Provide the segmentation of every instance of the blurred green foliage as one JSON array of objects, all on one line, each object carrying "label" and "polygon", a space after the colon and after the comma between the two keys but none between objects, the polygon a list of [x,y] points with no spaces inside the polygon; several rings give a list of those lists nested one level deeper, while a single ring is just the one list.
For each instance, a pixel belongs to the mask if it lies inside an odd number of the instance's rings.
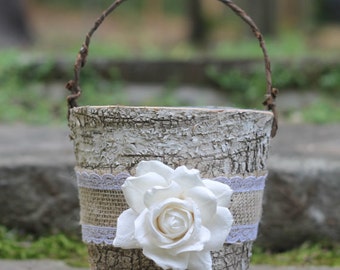
[{"label": "blurred green foliage", "polygon": [[33,259],[49,259],[62,260],[70,265],[80,267],[88,267],[87,258],[87,251],[86,247],[79,239],[68,237],[62,234],[60,234],[35,238],[29,235],[21,235],[18,232],[9,230],[4,227],[0,226],[0,259],[14,259],[18,260]]},{"label": "blurred green foliage", "polygon": [[[92,0],[71,0],[73,1],[65,0],[34,0],[35,3],[47,5],[54,7],[61,7],[85,9],[92,9],[103,10],[113,3],[113,1],[99,0],[94,1]],[[186,1],[178,0],[170,0],[172,1],[164,0],[157,0],[159,1],[163,11],[169,14],[180,14],[185,11]],[[131,12],[132,11],[139,12],[145,8],[150,5],[150,1],[146,0],[139,0],[137,1],[128,1],[124,2],[120,8],[124,13],[124,10]]]},{"label": "blurred green foliage", "polygon": [[[50,54],[38,59],[16,50],[0,51],[0,122],[11,123],[19,121],[24,123],[51,124],[66,123],[66,97],[68,93],[64,88],[64,84],[68,79],[73,77],[72,62],[67,73],[58,73],[56,55]],[[280,43],[268,41],[269,53],[274,52],[273,83],[282,92],[293,89],[295,92],[316,91],[322,96],[317,102],[310,104],[299,112],[303,121],[316,123],[339,122],[340,78],[340,65],[326,57],[322,60],[309,62],[299,55],[305,45],[297,45],[299,38],[295,35],[288,35]],[[206,75],[215,86],[239,107],[263,109],[261,105],[265,90],[264,68],[262,64],[256,64],[249,68],[241,69],[221,70],[213,66],[207,68]],[[120,71],[114,68],[108,71],[104,76],[88,65],[82,72],[82,87],[87,93],[80,98],[80,104],[102,105],[115,104],[127,104],[127,95],[123,92],[125,82],[121,79]],[[144,59],[189,59],[193,59],[201,56],[216,59],[260,59],[261,53],[257,43],[246,40],[237,44],[227,43],[219,49],[210,51],[205,54],[186,44],[179,45],[169,50],[164,50],[160,48],[146,47],[142,54]],[[137,57],[126,47],[115,46],[104,44],[94,43],[90,54],[89,61],[93,58],[110,58],[133,59]],[[180,104],[172,91],[180,82],[174,83],[170,73],[169,81],[164,83],[164,87],[167,91],[165,95],[158,95],[146,105],[182,106],[191,104]],[[276,61],[285,55],[293,59],[286,64],[284,60]],[[69,60],[73,60],[77,51],[75,48]],[[51,90],[51,84],[56,86]],[[226,50],[223,54],[222,47]]]},{"label": "blurred green foliage", "polygon": [[[323,68],[325,67],[315,65],[311,66],[301,63],[297,63],[292,65],[276,65],[272,70],[273,85],[280,89],[294,89],[297,91],[307,91],[315,89],[318,89],[322,94],[340,97],[340,65],[335,65],[331,67]],[[206,72],[208,77],[222,89],[236,95],[236,99],[240,105],[252,106],[253,103],[258,104],[258,99],[256,98],[262,97],[266,88],[264,76],[264,70],[262,66],[255,66],[251,69],[242,72],[239,70],[230,70],[226,72],[217,69],[213,66],[209,67]]]},{"label": "blurred green foliage", "polygon": [[256,107],[260,104],[266,89],[265,82],[262,77],[260,73],[256,72],[246,75],[239,70],[231,70],[227,72],[222,72],[213,67],[209,67],[206,72],[208,77],[222,90],[227,92],[231,97],[236,106]]},{"label": "blurred green foliage", "polygon": [[333,94],[339,93],[340,89],[340,67],[335,67],[337,68],[331,68],[321,74],[321,77],[319,83],[320,88],[331,93],[335,93]]},{"label": "blurred green foliage", "polygon": [[302,112],[302,117],[306,122],[318,124],[331,123],[340,123],[340,110],[339,101],[330,97],[328,98],[323,98],[319,101],[318,102],[306,107]]},{"label": "blurred green foliage", "polygon": [[[331,123],[340,123],[340,65],[336,65],[324,68],[320,66],[304,64],[298,64],[289,66],[285,65],[280,65],[275,67],[272,72],[273,86],[284,92],[286,90],[303,93],[310,92],[317,93],[319,98],[312,103],[305,106],[296,111],[291,111],[285,112],[283,116],[287,121],[298,114],[302,121],[318,124]],[[233,69],[226,72],[219,70],[216,67],[212,66],[206,70],[206,74],[217,87],[226,92],[237,107],[241,107],[262,109],[262,103],[266,89],[263,67],[259,66],[249,70],[243,71]],[[278,100],[281,98],[279,92]]]},{"label": "blurred green foliage", "polygon": [[306,243],[295,249],[294,249],[280,253],[273,253],[269,251],[266,251],[259,247],[255,246],[253,251],[252,262],[254,264],[263,264],[275,266],[287,265],[302,266],[340,266],[340,248],[339,244],[324,243],[318,242],[320,243]]}]

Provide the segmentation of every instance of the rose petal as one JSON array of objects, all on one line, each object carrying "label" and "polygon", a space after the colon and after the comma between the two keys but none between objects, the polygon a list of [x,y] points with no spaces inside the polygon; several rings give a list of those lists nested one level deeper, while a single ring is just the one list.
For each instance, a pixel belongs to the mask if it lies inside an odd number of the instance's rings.
[{"label": "rose petal", "polygon": [[[209,241],[210,237],[210,231],[202,226],[200,214],[198,207],[194,203],[174,198],[170,198],[150,210],[146,209],[139,215],[135,222],[135,236],[141,247],[152,249],[156,247],[166,250],[172,255],[174,255],[190,251],[202,251],[205,243]],[[179,216],[184,214],[183,218],[185,218],[185,212],[192,213],[193,221],[189,220],[188,224],[191,226],[186,229],[186,233],[180,239],[173,239],[167,234],[160,230],[158,223],[157,225],[158,217],[163,213],[164,209],[173,209],[174,211],[178,211]]]},{"label": "rose petal", "polygon": [[177,209],[173,209],[169,208],[164,211],[154,220],[155,224],[164,235],[168,238],[174,241],[184,236],[188,232],[188,228],[192,227],[193,220],[192,213],[189,211],[184,209],[180,211]]},{"label": "rose petal", "polygon": [[200,252],[196,252],[190,253],[189,261],[188,266],[188,270],[211,270],[212,268],[212,259],[209,251],[204,251]]},{"label": "rose petal", "polygon": [[144,195],[147,190],[152,188],[156,186],[167,186],[168,182],[161,176],[153,172],[137,177],[128,177],[125,182],[122,186],[123,194],[124,192],[125,199],[130,208],[134,210],[139,213],[145,209],[144,200]]},{"label": "rose petal", "polygon": [[[184,208],[180,209],[176,208],[172,208],[170,204],[169,206],[158,213],[154,211],[151,216],[152,222],[152,232],[158,242],[159,247],[170,250],[174,250],[178,246],[180,246],[182,242],[184,242],[191,237],[194,228],[193,224],[194,222],[191,211]],[[178,223],[177,233],[170,231],[170,228],[175,224],[173,223]],[[166,241],[162,240],[166,237]],[[166,217],[163,215],[169,215]],[[172,253],[176,253],[175,251]]]},{"label": "rose petal", "polygon": [[[139,244],[142,248],[148,247],[150,249],[154,247],[155,245],[159,245],[160,242],[163,243],[167,241],[170,243],[171,241],[165,237],[162,238],[156,239],[155,235],[152,231],[152,221],[150,216],[150,212],[147,208],[141,213],[139,215],[134,222],[135,226],[135,237]],[[162,237],[162,235],[158,236]]]},{"label": "rose petal", "polygon": [[[190,212],[191,210],[192,220],[190,223],[190,227],[187,228],[187,232],[181,238],[173,240],[169,243],[166,243],[159,245],[161,248],[168,249],[172,255],[176,255],[185,252],[199,251],[203,250],[205,243],[209,241],[210,237],[210,231],[202,226],[201,214],[197,205],[193,202],[173,198],[167,200],[165,206],[169,207],[173,206],[174,209],[183,209]],[[152,213],[157,214],[158,213]]]},{"label": "rose petal", "polygon": [[152,260],[159,266],[164,269],[171,269],[182,270],[187,269],[190,253],[184,253],[173,256],[174,255],[169,254],[167,250],[161,249],[158,247],[154,247],[152,248],[144,248],[143,250],[143,254],[147,257]]},{"label": "rose petal", "polygon": [[215,216],[211,221],[211,222],[208,227],[209,231],[211,232],[211,236],[209,241],[207,242],[205,246],[205,250],[214,251],[221,250],[226,239],[230,232],[233,221],[233,218],[231,213],[227,208],[223,207],[217,207],[217,211]]},{"label": "rose petal", "polygon": [[218,206],[229,207],[231,199],[231,197],[233,193],[232,189],[227,185],[225,184],[223,184],[217,181],[207,180],[209,179],[205,179],[202,181],[206,187],[214,193],[217,199],[217,202]]},{"label": "rose petal", "polygon": [[190,169],[190,171],[187,167],[183,166],[177,167],[170,179],[173,181],[177,182],[183,189],[184,190],[189,189],[193,187],[200,186],[204,186],[198,170],[194,169]]},{"label": "rose petal", "polygon": [[153,260],[164,269],[182,269],[201,270],[212,269],[211,251],[222,249],[225,240],[230,232],[233,221],[232,213],[226,208],[230,203],[232,192],[229,186],[210,180],[202,180],[197,169],[190,170],[184,166],[178,167],[175,171],[158,160],[140,162],[136,169],[136,177],[129,177],[125,182],[122,188],[126,201],[131,208],[123,212],[118,219],[117,230],[117,235],[113,243],[116,247],[129,248],[142,248],[144,255]]},{"label": "rose petal", "polygon": [[[171,237],[167,237],[167,235],[161,231],[157,223],[159,217],[165,209],[177,208],[182,209],[186,211],[192,212],[192,203],[176,198],[170,198],[156,205],[152,208],[150,210],[146,209],[139,215],[135,222],[135,226],[136,230],[135,235],[141,246],[145,246],[153,244],[163,247],[168,248],[173,247],[181,243],[181,241],[185,241],[189,237],[190,237],[190,229],[192,222],[190,222],[190,227],[186,229],[189,231],[185,236],[184,236],[178,240],[174,241]],[[196,222],[200,222],[200,217],[198,217]]]},{"label": "rose petal", "polygon": [[151,160],[149,161],[141,161],[138,165],[136,169],[136,176],[140,176],[144,174],[146,174],[152,172],[156,173],[162,176],[163,178],[168,179],[170,178],[174,171],[173,169],[167,166],[161,162],[157,160]]},{"label": "rose petal", "polygon": [[[188,264],[189,257],[189,253],[184,253],[176,255],[172,255],[170,249],[164,249],[160,248],[160,242],[156,241],[152,232],[149,225],[150,215],[149,211],[146,208],[138,217],[135,221],[135,235],[140,247],[142,248],[144,255],[155,262],[159,266],[164,269],[186,269]],[[164,238],[164,242],[163,243],[168,239]]]},{"label": "rose petal", "polygon": [[182,191],[180,186],[175,182],[171,182],[170,186],[164,187],[154,187],[146,191],[145,195],[144,196],[144,203],[147,208],[153,207],[151,206],[157,204],[158,204],[169,198],[178,198],[180,195]]},{"label": "rose petal", "polygon": [[132,209],[128,209],[123,212],[122,213],[118,218],[117,223],[117,229],[116,236],[113,242],[113,246],[128,249],[138,248],[140,247],[138,243],[135,238],[134,234],[135,230],[134,226],[135,218],[136,220],[138,214],[134,211]]},{"label": "rose petal", "polygon": [[199,230],[194,231],[194,232],[191,237],[191,238],[186,241],[183,241],[181,246],[174,248],[171,251],[172,254],[180,254],[188,252],[197,252],[201,251],[205,249],[205,243],[206,243],[210,240],[211,232],[206,228],[202,226],[201,226]]},{"label": "rose petal", "polygon": [[215,215],[217,207],[217,201],[216,197],[210,190],[203,186],[199,186],[186,190],[186,192],[182,195],[186,198],[190,197],[197,205],[198,206],[200,211],[200,215],[202,219],[202,224],[204,225],[210,222],[211,221],[211,217]]}]

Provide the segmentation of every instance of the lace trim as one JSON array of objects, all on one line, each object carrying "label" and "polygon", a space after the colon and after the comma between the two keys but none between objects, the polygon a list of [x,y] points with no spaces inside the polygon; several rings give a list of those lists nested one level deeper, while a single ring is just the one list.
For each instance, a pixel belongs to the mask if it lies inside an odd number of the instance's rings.
[{"label": "lace trim", "polygon": [[[112,227],[105,227],[97,226],[86,224],[82,224],[82,238],[85,243],[104,244],[108,245],[112,245],[114,239],[116,234],[116,228]],[[231,244],[242,242],[254,241],[256,239],[258,231],[258,222],[257,224],[245,225],[238,225],[232,226],[231,230],[225,242]]]},{"label": "lace trim", "polygon": [[121,190],[121,186],[123,185],[125,180],[130,176],[128,173],[121,173],[115,176],[116,175],[109,174],[105,174],[101,176],[97,174],[93,173],[81,172],[76,172],[78,184],[79,187],[83,187],[92,189],[107,190]]},{"label": "lace trim", "polygon": [[101,244],[112,245],[114,239],[116,234],[116,228],[112,227],[103,227],[86,224],[82,224],[82,238],[85,243],[93,243],[98,245]]},{"label": "lace trim", "polygon": [[230,243],[231,244],[239,242],[255,241],[257,237],[259,224],[257,222],[256,224],[240,225],[238,225],[232,226],[231,230],[226,240],[226,243]]},{"label": "lace trim", "polygon": [[[101,176],[95,173],[80,172],[76,172],[78,184],[79,187],[83,187],[87,188],[103,190],[120,190],[124,182],[130,175],[127,173],[119,173],[118,175],[106,174]],[[237,176],[231,178],[223,177],[218,177],[213,180],[229,185],[231,189],[235,192],[247,192],[263,190],[265,186],[265,182],[267,175],[259,176],[260,177],[251,176],[244,178]]]},{"label": "lace trim", "polygon": [[267,177],[267,175],[263,175],[265,176],[254,177],[256,176],[249,176],[245,178],[244,178],[237,176],[230,178],[222,177],[218,177],[213,180],[226,184],[231,187],[231,189],[235,192],[246,192],[264,190],[265,186],[265,181]]}]

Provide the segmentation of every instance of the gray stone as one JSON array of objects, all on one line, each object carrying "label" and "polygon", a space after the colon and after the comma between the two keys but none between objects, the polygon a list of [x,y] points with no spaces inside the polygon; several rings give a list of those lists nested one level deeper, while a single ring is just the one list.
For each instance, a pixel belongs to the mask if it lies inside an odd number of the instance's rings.
[{"label": "gray stone", "polygon": [[78,233],[79,213],[77,190],[73,169],[74,159],[71,145],[68,140],[67,129],[39,127],[15,126],[2,126],[0,133],[0,151],[1,155],[0,164],[0,206],[0,223],[10,228],[17,228],[26,232],[38,234],[43,234],[62,231],[68,233]]},{"label": "gray stone", "polygon": [[161,86],[157,84],[149,84],[145,85],[129,84],[129,86],[124,89],[123,93],[125,96],[125,100],[126,104],[137,105],[148,104],[151,102],[155,103],[158,100],[160,100],[166,96],[170,99],[174,99],[177,103],[186,105],[195,106],[226,106],[226,96],[212,88],[200,86],[201,87],[192,86],[188,85],[172,86],[174,87]]},{"label": "gray stone", "polygon": [[77,190],[76,184],[74,180],[73,170],[72,166],[63,166],[58,164],[44,165],[35,165],[37,166],[30,165],[15,167],[3,167],[0,171],[0,205],[5,206],[0,208],[1,224],[11,228],[13,226],[31,233],[38,234],[54,233],[62,231],[69,233],[76,233],[79,221]]},{"label": "gray stone", "polygon": [[324,240],[340,242],[340,213],[339,209],[340,205],[340,162],[309,158],[305,159],[292,157],[293,158],[279,158],[275,156],[271,158],[269,175],[265,195],[264,206],[264,210],[262,219],[261,232],[258,243],[267,248],[279,250],[288,249],[298,245],[308,240]]},{"label": "gray stone", "polygon": [[262,221],[258,243],[265,247],[278,250],[288,249],[298,245],[308,240],[324,240],[340,242],[340,153],[340,125],[334,125],[318,126],[301,125],[282,127],[277,138],[272,141],[272,152],[268,165],[270,171],[266,188]]},{"label": "gray stone", "polygon": [[89,268],[75,268],[68,266],[63,262],[62,261],[42,260],[24,260],[20,261],[8,260],[0,260],[0,269],[7,270],[33,270],[31,269],[38,270],[85,270]]}]

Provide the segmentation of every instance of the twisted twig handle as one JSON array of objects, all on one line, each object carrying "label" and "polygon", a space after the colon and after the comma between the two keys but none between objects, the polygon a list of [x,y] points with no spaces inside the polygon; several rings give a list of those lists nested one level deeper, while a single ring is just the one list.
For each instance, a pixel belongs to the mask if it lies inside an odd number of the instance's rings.
[{"label": "twisted twig handle", "polygon": [[102,23],[108,15],[116,9],[120,4],[127,0],[116,0],[108,9],[104,11],[100,17],[96,20],[93,26],[86,36],[85,41],[82,46],[77,56],[74,66],[74,79],[69,81],[66,85],[66,88],[72,93],[67,97],[68,109],[68,116],[69,114],[69,110],[74,107],[77,107],[77,100],[81,94],[81,89],[79,84],[80,82],[80,70],[85,66],[89,50],[90,41],[94,33]]},{"label": "twisted twig handle", "polygon": [[267,106],[267,109],[273,112],[274,118],[272,126],[271,137],[273,137],[276,135],[278,127],[278,116],[276,108],[275,100],[278,93],[278,89],[272,87],[271,66],[264,39],[259,29],[252,19],[246,14],[246,12],[239,7],[230,0],[218,0],[226,5],[231,9],[244,21],[249,25],[256,38],[259,40],[259,43],[263,53],[265,65],[266,79],[266,98],[263,105]]},{"label": "twisted twig handle", "polygon": [[[276,108],[275,100],[278,93],[277,89],[272,87],[271,66],[270,61],[265,44],[263,36],[258,28],[254,22],[246,13],[246,12],[239,7],[230,0],[218,0],[227,6],[239,16],[245,22],[249,25],[251,29],[255,36],[258,40],[263,53],[265,65],[266,79],[266,91],[265,100],[263,103],[267,108],[269,110],[273,112],[274,117],[272,125],[271,137],[274,137],[276,135],[278,127],[278,116]],[[85,41],[80,50],[77,56],[74,67],[74,79],[69,81],[65,87],[72,92],[67,98],[69,112],[71,108],[78,106],[76,100],[81,94],[81,89],[79,85],[80,73],[81,68],[84,67],[88,53],[90,41],[92,36],[107,16],[117,8],[120,4],[127,0],[116,0],[108,9],[104,11],[102,15],[97,19],[94,25],[89,32],[86,37]]]}]

